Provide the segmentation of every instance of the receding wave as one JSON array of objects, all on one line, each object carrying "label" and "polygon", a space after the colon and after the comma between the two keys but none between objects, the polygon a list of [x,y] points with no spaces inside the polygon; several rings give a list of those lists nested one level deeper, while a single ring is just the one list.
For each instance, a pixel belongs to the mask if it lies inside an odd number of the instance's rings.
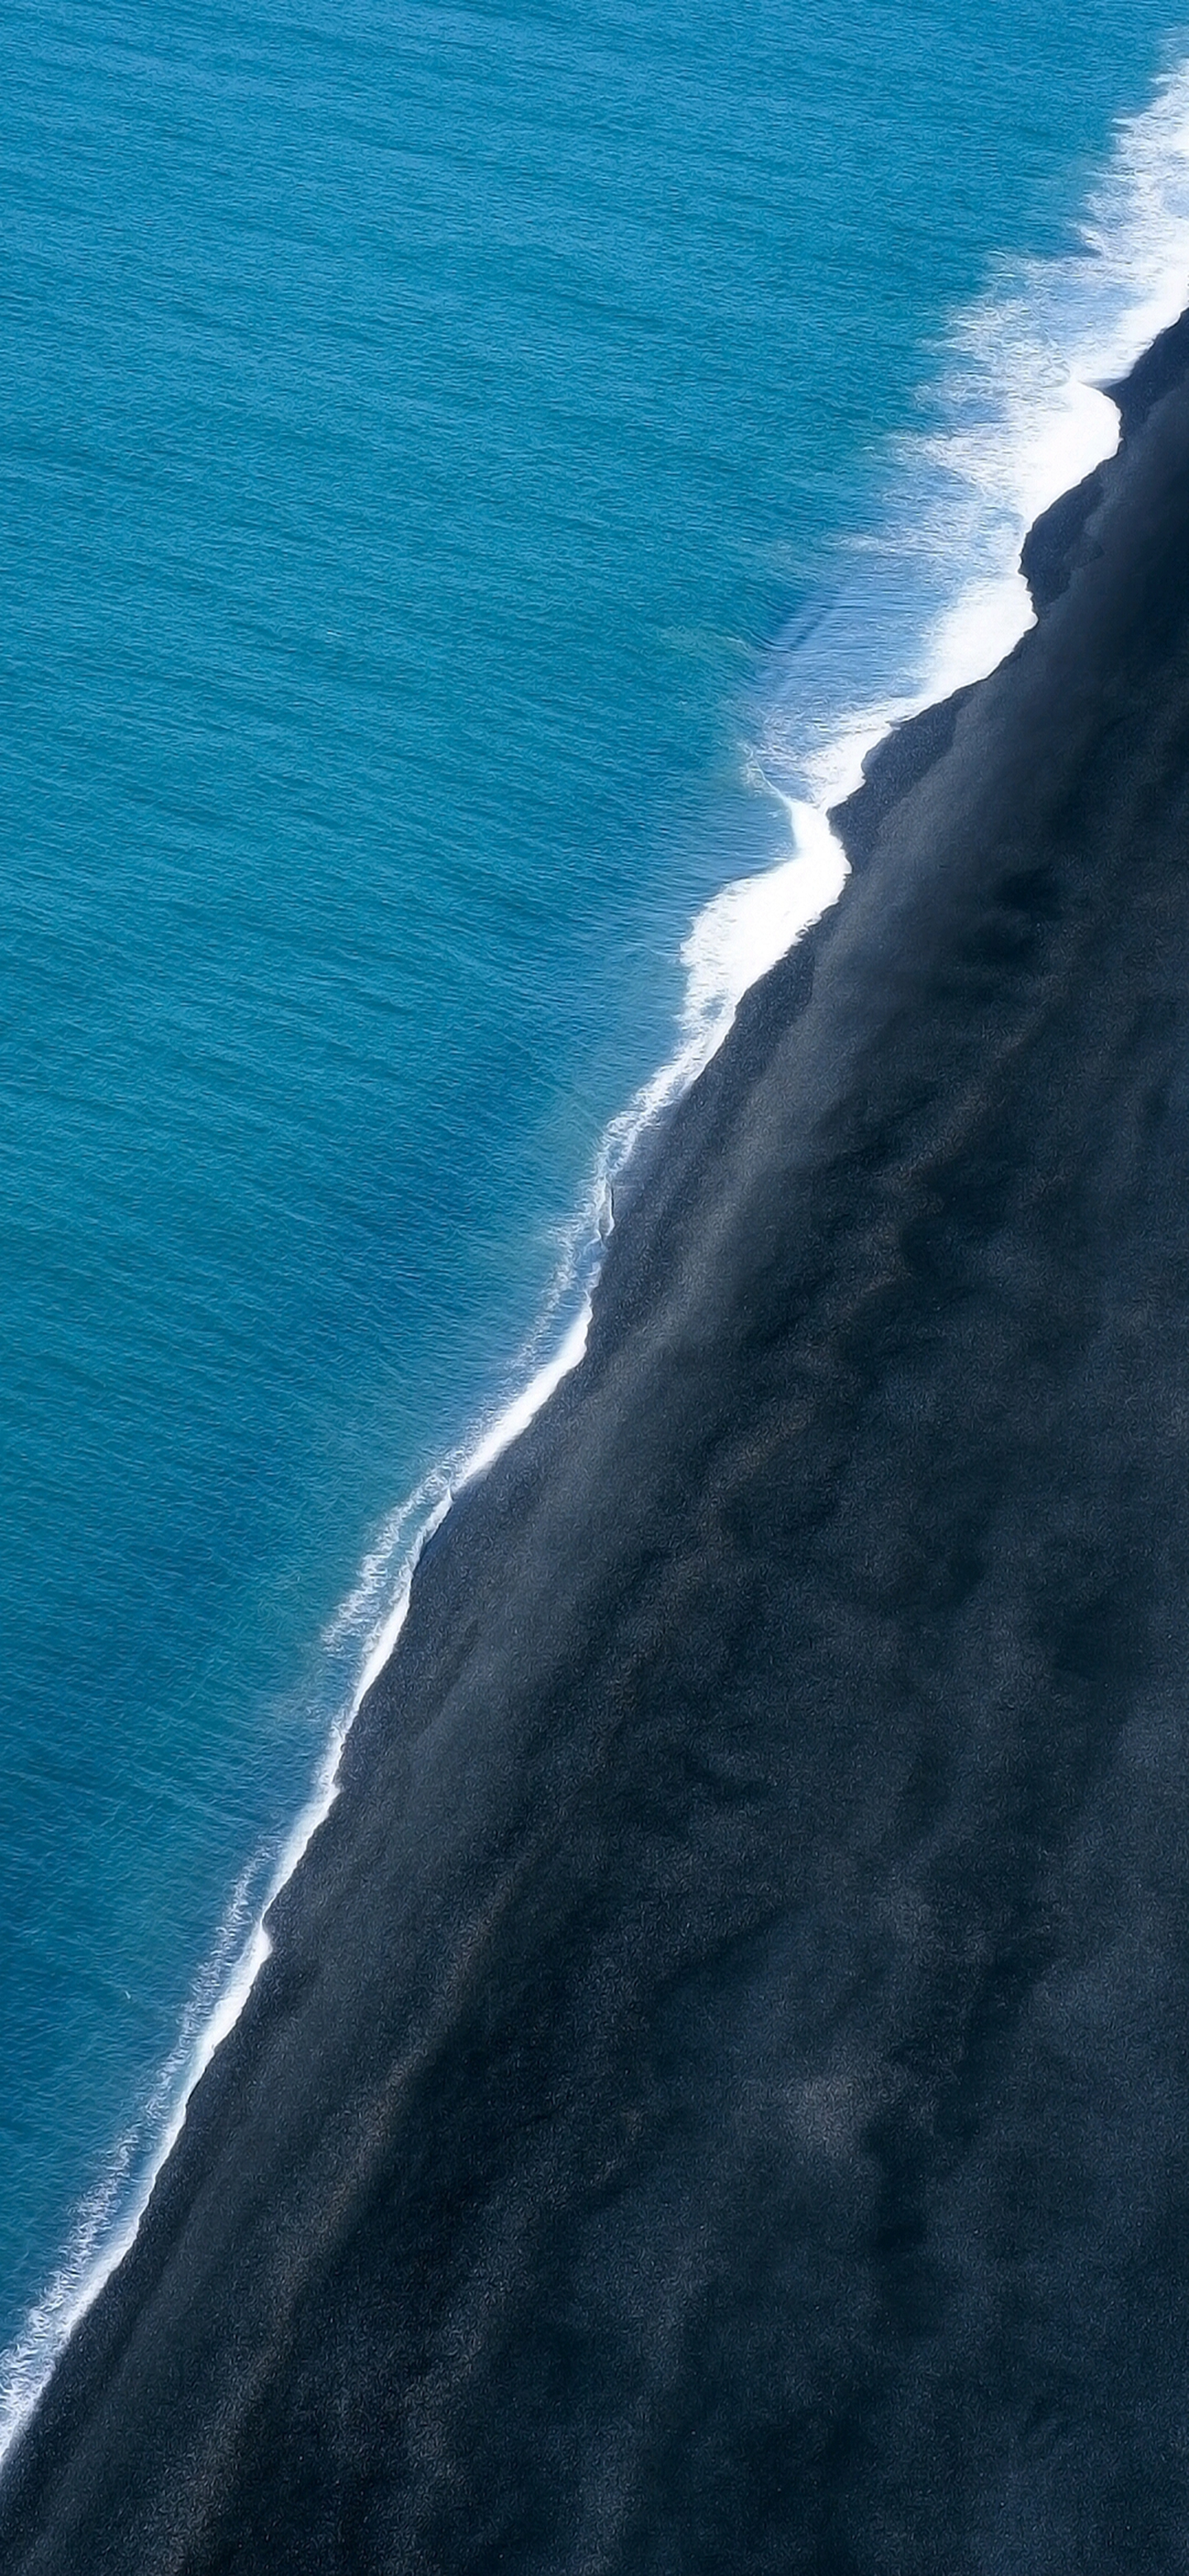
[{"label": "receding wave", "polygon": [[324,1638],[328,1740],[310,1795],[282,1848],[258,1855],[242,1875],[188,2004],[173,2052],[80,2210],[53,2277],[0,2362],[0,2457],[27,2418],[67,2337],[133,2239],[156,2175],[181,2129],[192,2089],[234,2021],[270,1949],[263,1916],[333,1802],[340,1751],[358,1706],[399,1635],[419,1554],[460,1488],[515,1439],[583,1352],[601,1254],[614,1221],[615,1190],[643,1135],[696,1077],[725,1038],[742,995],[839,896],[847,868],[827,810],[857,783],[863,755],[893,722],[993,668],[1031,622],[1031,605],[1018,566],[1022,536],[1038,513],[1115,449],[1118,416],[1103,390],[1182,309],[1189,286],[1189,62],[1162,81],[1149,108],[1120,127],[1110,165],[1090,201],[1076,244],[1063,259],[1002,261],[978,300],[954,320],[923,402],[924,424],[894,449],[871,532],[842,552],[834,595],[808,631],[776,649],[764,717],[742,757],[788,814],[789,854],[770,870],[726,884],[697,917],[684,944],[685,999],[672,1053],[606,1130],[582,1201],[563,1233],[549,1295],[507,1382],[515,1391],[435,1464],[379,1531]]}]

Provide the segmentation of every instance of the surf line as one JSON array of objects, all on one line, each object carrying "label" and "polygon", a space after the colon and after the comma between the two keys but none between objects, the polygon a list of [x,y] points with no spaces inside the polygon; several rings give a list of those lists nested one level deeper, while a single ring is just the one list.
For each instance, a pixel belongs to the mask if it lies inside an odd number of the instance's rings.
[{"label": "surf line", "polygon": [[134,2124],[118,2143],[103,2181],[81,2206],[60,2265],[0,2362],[0,2460],[26,2423],[65,2343],[133,2242],[157,2178],[181,2132],[194,2088],[238,2017],[272,1948],[264,1918],[335,1802],[342,1748],[361,1703],[400,1639],[418,1560],[460,1491],[517,1439],[584,1354],[599,1266],[614,1223],[614,1191],[644,1136],[693,1083],[727,1036],[744,993],[839,899],[849,870],[828,813],[860,784],[864,757],[894,724],[987,674],[1035,620],[1018,562],[1024,534],[1041,511],[1116,450],[1119,416],[1104,391],[1180,313],[1189,291],[1189,62],[1162,79],[1148,108],[1119,125],[1111,161],[1090,201],[1078,248],[1062,259],[1018,262],[953,323],[939,432],[904,442],[916,495],[928,504],[908,534],[891,526],[884,547],[909,573],[924,551],[934,567],[963,566],[942,607],[923,612],[907,644],[903,695],[868,695],[822,723],[816,746],[791,751],[775,712],[749,766],[788,815],[792,852],[765,872],[726,883],[697,916],[680,952],[687,982],[674,1051],[605,1130],[587,1191],[563,1234],[552,1284],[510,1379],[520,1388],[434,1467],[383,1527],[322,1641],[355,1671],[305,1802],[270,1870],[262,1854],[242,1874],[183,2019],[177,2043]]}]

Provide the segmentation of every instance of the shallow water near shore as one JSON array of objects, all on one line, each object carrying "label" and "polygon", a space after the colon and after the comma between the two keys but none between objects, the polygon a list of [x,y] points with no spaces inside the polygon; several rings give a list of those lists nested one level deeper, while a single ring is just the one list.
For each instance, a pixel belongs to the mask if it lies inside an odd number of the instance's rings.
[{"label": "shallow water near shore", "polygon": [[1022,10],[1008,60],[997,13],[932,10],[797,26],[780,13],[538,12],[267,13],[250,30],[215,10],[12,12],[3,35],[11,344],[2,514],[10,612],[5,697],[10,802],[4,1117],[7,1193],[3,1735],[9,1796],[0,1893],[0,2318],[14,2421],[103,2242],[118,2240],[329,1740],[390,1620],[410,1542],[489,1419],[574,1326],[596,1257],[607,1125],[684,1042],[687,1071],[815,897],[773,876],[760,903],[718,890],[788,857],[789,802],[827,794],[889,711],[992,662],[1023,620],[1012,560],[1025,519],[1112,444],[1114,414],[1093,389],[1178,308],[1189,258],[1189,95],[1176,85],[1118,142],[1176,45],[1163,13],[1087,11],[1075,30]]}]

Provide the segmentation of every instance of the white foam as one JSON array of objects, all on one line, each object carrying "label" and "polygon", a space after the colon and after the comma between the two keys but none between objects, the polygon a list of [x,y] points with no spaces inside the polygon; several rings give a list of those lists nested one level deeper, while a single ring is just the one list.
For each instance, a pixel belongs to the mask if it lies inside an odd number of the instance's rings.
[{"label": "white foam", "polygon": [[985,294],[956,318],[944,342],[938,375],[927,391],[933,425],[897,441],[885,525],[853,547],[850,607],[827,623],[812,714],[805,703],[805,655],[796,657],[801,703],[775,707],[760,752],[764,765],[815,801],[837,799],[858,781],[858,754],[893,723],[993,670],[1034,620],[1019,561],[1024,535],[1040,513],[1116,450],[1118,413],[1102,388],[1122,377],[1155,336],[1179,317],[1189,297],[1189,66],[1188,62],[1164,77],[1149,108],[1119,126],[1114,153],[1067,256],[998,261]]},{"label": "white foam", "polygon": [[102,2181],[83,2200],[60,2265],[0,2365],[0,2458],[27,2418],[66,2339],[132,2241],[153,2179],[178,2133],[194,2080],[239,2011],[247,1991],[242,1971],[259,1933],[251,1897],[259,1873],[253,1864],[240,1875],[211,1952],[193,1987],[172,2053],[161,2070],[138,2119],[121,2135]]},{"label": "white foam", "polygon": [[[521,1390],[435,1467],[385,1524],[322,1642],[353,1674],[307,1803],[256,1898],[262,1867],[245,1872],[191,1999],[175,2050],[135,2125],[118,2144],[105,2179],[80,2208],[61,2266],[0,2364],[0,2458],[27,2418],[66,2339],[134,2239],[155,2178],[180,2132],[194,2086],[238,2016],[271,1947],[262,1917],[334,1802],[341,1747],[362,1699],[401,1633],[418,1556],[461,1486],[484,1471],[521,1433],[585,1350],[592,1284],[614,1217],[614,1187],[643,1134],[696,1077],[726,1036],[742,995],[837,898],[848,870],[826,810],[859,783],[863,756],[896,720],[993,668],[1032,621],[1018,560],[1023,535],[1039,512],[1115,449],[1118,414],[1101,392],[1182,309],[1189,293],[1189,63],[1164,79],[1147,111],[1121,126],[1111,164],[1091,203],[1077,248],[1066,259],[1001,264],[985,296],[954,325],[936,393],[937,425],[901,443],[883,531],[865,541],[852,631],[843,614],[831,627],[833,657],[795,656],[798,697],[780,696],[754,760],[790,819],[791,854],[773,868],[722,887],[694,921],[681,953],[687,984],[674,1052],[606,1130],[583,1202],[562,1237],[551,1292],[512,1377]],[[879,582],[896,606],[881,622],[869,613]]]}]

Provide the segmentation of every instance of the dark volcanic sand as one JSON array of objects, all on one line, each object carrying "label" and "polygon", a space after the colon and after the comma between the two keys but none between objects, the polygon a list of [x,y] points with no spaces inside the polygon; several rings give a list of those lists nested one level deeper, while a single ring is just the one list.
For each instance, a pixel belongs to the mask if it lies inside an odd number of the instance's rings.
[{"label": "dark volcanic sand", "polygon": [[0,2496],[4,2576],[797,2576],[1113,2576],[1189,2569],[1189,385],[1179,332],[1132,379],[1124,454],[1031,541],[1042,622],[993,679],[892,741],[844,821],[860,870],[838,909],[748,1000],[729,1044],[676,1116],[612,1244],[586,1363],[512,1452],[459,1503],[419,1573],[406,1635],[350,1739],[341,1798],[274,1913],[275,1956],[199,2089],[135,2246],[68,2348]]}]

